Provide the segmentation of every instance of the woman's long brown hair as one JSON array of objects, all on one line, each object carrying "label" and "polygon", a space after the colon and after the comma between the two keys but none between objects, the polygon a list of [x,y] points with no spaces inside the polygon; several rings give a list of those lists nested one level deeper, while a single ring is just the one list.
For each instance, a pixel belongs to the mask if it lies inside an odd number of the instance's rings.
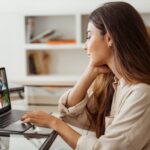
[{"label": "woman's long brown hair", "polygon": [[[100,30],[100,34],[105,35],[108,31],[111,36],[113,41],[113,48],[115,63],[117,70],[122,77],[129,83],[136,83],[140,82],[143,83],[150,84],[150,39],[147,32],[143,21],[141,17],[138,13],[130,4],[123,2],[109,2],[98,8],[91,13],[89,20]],[[95,99],[95,103],[97,107],[97,111],[94,114],[89,111],[92,119],[95,125],[97,138],[104,134],[105,130],[105,116],[109,114],[111,106],[113,94],[114,93],[112,85],[113,79],[113,74],[111,73],[106,75],[100,75],[95,81],[93,88]]]}]

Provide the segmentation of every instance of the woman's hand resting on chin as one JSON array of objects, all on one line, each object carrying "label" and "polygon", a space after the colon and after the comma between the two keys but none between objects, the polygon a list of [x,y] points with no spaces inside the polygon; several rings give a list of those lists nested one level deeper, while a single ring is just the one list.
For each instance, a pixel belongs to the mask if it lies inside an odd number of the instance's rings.
[{"label": "woman's hand resting on chin", "polygon": [[86,69],[86,73],[92,75],[90,76],[95,76],[95,77],[100,74],[106,74],[112,71],[110,69],[107,65],[99,65],[95,64],[91,61],[90,61]]}]

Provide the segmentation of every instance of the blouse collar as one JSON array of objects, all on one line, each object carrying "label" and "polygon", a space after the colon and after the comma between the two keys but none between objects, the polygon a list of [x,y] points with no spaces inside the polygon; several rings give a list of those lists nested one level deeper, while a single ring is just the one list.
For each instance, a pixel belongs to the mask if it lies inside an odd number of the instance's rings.
[{"label": "blouse collar", "polygon": [[123,78],[119,79],[115,76],[114,77],[113,87],[116,91],[118,86],[123,87],[126,83],[124,79]]}]

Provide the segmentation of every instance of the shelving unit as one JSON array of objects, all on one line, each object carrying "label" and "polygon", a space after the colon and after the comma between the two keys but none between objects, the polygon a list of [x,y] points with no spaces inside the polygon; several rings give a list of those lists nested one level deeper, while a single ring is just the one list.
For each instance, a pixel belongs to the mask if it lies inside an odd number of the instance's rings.
[{"label": "shelving unit", "polygon": [[[84,52],[84,43],[86,39],[86,33],[88,21],[88,14],[84,14],[79,13],[75,14],[46,14],[38,15],[40,14],[24,15],[25,42],[24,46],[26,58],[26,77],[35,76],[33,77],[41,79],[40,78],[41,75],[49,75],[47,76],[56,75],[62,76],[64,77],[69,75],[71,76],[73,75],[80,76],[88,61],[88,59]],[[48,66],[46,66],[48,71],[45,73],[36,73],[32,72],[30,68],[32,64],[28,59],[30,54],[33,53],[39,53],[39,50],[41,54],[46,52],[49,56],[50,57],[47,63]],[[31,38],[35,37],[40,34],[48,30],[55,30],[56,34],[60,35],[60,39],[58,40],[74,40],[73,44],[67,43],[69,44],[48,44],[48,42],[42,43],[31,42]],[[141,12],[141,16],[142,16],[147,26],[150,26],[150,13],[146,12]],[[43,62],[38,62],[38,64],[44,64]],[[36,65],[37,69],[40,66]]]},{"label": "shelving unit", "polygon": [[[54,100],[58,99],[60,93],[71,87],[76,83],[88,62],[88,58],[84,50],[84,43],[86,38],[86,34],[88,18],[88,14],[43,14],[41,15],[37,14],[32,15],[24,15],[25,42],[24,47],[25,51],[26,63],[25,70],[26,68],[26,77],[24,81],[19,81],[25,85],[26,85],[25,92],[25,96],[28,100],[29,104],[33,103],[38,104],[48,104],[48,99],[54,99],[49,103],[54,103]],[[51,39],[53,35],[42,39],[38,40],[34,37],[41,35],[46,31],[55,31],[54,38],[56,34],[56,39]],[[41,97],[38,95],[41,87],[41,93],[43,101],[38,100],[34,100],[34,98]],[[55,89],[56,90],[49,89],[50,92],[49,93],[43,91],[45,88],[47,91],[47,86]],[[48,93],[45,96],[44,97],[44,93]],[[33,92],[38,91],[38,94]],[[43,55],[46,55],[46,60],[45,58]],[[56,44],[50,44],[54,42]],[[56,95],[58,97],[52,97]],[[62,88],[61,92],[60,91],[61,87]],[[60,45],[60,41],[62,42]]]},{"label": "shelving unit", "polygon": [[[26,64],[26,74],[27,78],[31,76],[33,76],[40,79],[41,74],[42,75],[47,75],[51,76],[57,75],[65,77],[65,76],[68,77],[68,75],[73,76],[73,75],[80,76],[87,63],[88,59],[84,51],[84,45],[86,29],[87,29],[88,15],[86,14],[55,14],[49,15],[47,14],[43,15],[38,15],[34,14],[36,15],[27,15],[24,17],[25,21],[25,42]],[[56,37],[55,41],[67,40],[71,40],[75,42],[72,43],[57,44],[48,44],[48,42],[40,42],[42,43],[35,42],[33,43],[32,39],[38,35],[45,32],[46,31],[51,31],[54,30],[56,34],[57,36],[58,34],[58,40]],[[46,73],[38,73],[35,71],[30,71],[34,68],[33,65],[37,68],[38,68],[40,64],[44,63],[44,58],[42,63],[41,59],[40,58],[37,66],[37,64],[32,64],[34,60],[32,59],[38,59],[35,55],[35,58],[30,58],[31,53],[32,54],[38,53],[40,52],[41,54],[46,52],[49,56],[49,61],[45,67],[47,67],[49,71]],[[51,40],[49,41],[53,41],[55,40]]]},{"label": "shelving unit", "polygon": [[[42,75],[57,75],[65,77],[66,76],[70,75],[71,76],[73,75],[80,76],[88,61],[88,59],[83,49],[84,49],[84,43],[86,39],[86,33],[88,21],[88,14],[82,14],[77,14],[44,14],[40,15],[38,14],[30,15],[26,15],[24,16],[25,24],[24,22],[25,36],[25,46],[24,46],[26,58],[26,76],[28,77],[33,76],[40,79],[39,77]],[[46,66],[48,71],[45,73],[36,73],[31,71],[32,67],[30,66],[33,65],[29,59],[30,54],[34,53],[38,53],[40,52],[41,54],[46,52],[48,56],[49,54],[49,59],[47,63],[48,66]],[[36,42],[32,43],[30,38],[33,38],[40,34],[48,30],[55,30],[56,34],[58,35],[58,39],[54,40],[56,41],[67,40],[72,40],[75,42],[71,44],[70,43],[66,44],[67,43],[61,44],[48,44],[48,42],[42,42],[40,43]],[[141,16],[142,16],[147,26],[150,26],[150,13],[145,12],[141,12]],[[41,62],[41,57],[37,65],[36,63],[36,68],[40,68],[39,64],[44,64],[44,60],[42,61]],[[34,59],[38,59],[37,57]],[[43,65],[40,66],[44,67]]]}]

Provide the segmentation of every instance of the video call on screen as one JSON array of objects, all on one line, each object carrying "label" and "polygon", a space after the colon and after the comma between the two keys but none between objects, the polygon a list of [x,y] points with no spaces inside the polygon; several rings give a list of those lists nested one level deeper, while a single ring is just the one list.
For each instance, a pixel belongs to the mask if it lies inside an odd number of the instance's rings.
[{"label": "video call on screen", "polygon": [[0,109],[5,107],[9,105],[10,101],[9,99],[9,95],[7,94],[9,94],[6,86],[7,85],[5,73],[3,69],[1,70],[0,71]]}]

